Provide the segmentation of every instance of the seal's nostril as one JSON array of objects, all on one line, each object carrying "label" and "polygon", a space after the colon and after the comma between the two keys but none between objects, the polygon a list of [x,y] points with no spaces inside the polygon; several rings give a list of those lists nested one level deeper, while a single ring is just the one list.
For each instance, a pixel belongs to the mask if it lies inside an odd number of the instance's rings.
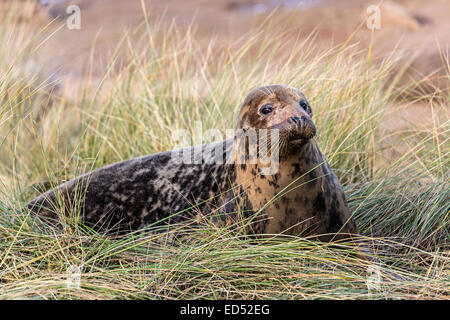
[{"label": "seal's nostril", "polygon": [[301,124],[301,122],[299,118],[295,116],[291,118],[294,123],[298,126],[302,125]]},{"label": "seal's nostril", "polygon": [[301,119],[303,122],[304,123],[305,123],[309,120],[304,116],[302,116]]}]

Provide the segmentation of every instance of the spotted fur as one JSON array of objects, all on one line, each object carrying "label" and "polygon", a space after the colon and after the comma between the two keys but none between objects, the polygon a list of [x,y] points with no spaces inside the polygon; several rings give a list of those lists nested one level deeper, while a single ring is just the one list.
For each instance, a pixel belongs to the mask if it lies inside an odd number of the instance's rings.
[{"label": "spotted fur", "polygon": [[[299,107],[299,101],[306,100],[305,96],[295,88],[275,85],[256,89],[248,95],[243,104],[236,129],[257,128],[275,128],[280,130],[280,155],[279,172],[272,175],[261,175],[261,163],[252,164],[246,159],[246,164],[236,165],[236,179],[235,184],[240,186],[242,195],[238,201],[231,201],[236,197],[236,193],[229,192],[226,201],[230,203],[227,211],[243,212],[246,219],[258,215],[250,229],[253,233],[298,235],[305,236],[317,236],[316,238],[323,241],[342,238],[358,232],[347,205],[342,186],[323,155],[313,137],[315,133],[315,126],[312,120],[313,113],[309,105],[305,108]],[[257,109],[268,103],[276,106],[276,113],[270,117],[259,114]],[[247,144],[234,143],[235,155],[249,152]],[[289,120],[293,115],[307,124],[299,131]]]},{"label": "spotted fur", "polygon": [[[78,208],[84,222],[96,225],[119,226],[123,229],[137,229],[158,222],[180,222],[196,213],[192,207],[199,205],[198,210],[206,212],[219,207],[222,215],[227,215],[227,219],[232,221],[242,217],[242,211],[245,217],[258,216],[249,231],[253,233],[315,235],[321,240],[328,241],[337,235],[356,234],[358,230],[351,217],[341,185],[313,139],[315,132],[311,107],[301,107],[298,101],[307,99],[295,88],[275,85],[259,88],[251,92],[243,102],[235,129],[280,129],[280,171],[272,175],[262,175],[260,163],[237,163],[236,156],[249,147],[247,143],[242,146],[234,140],[228,140],[191,148],[193,164],[181,164],[173,159],[173,152],[165,152],[129,160],[104,167],[70,181],[40,196],[29,203],[28,208],[44,217],[56,219],[61,207],[68,212]],[[204,160],[196,163],[194,155],[205,151],[210,152],[209,157],[213,157],[218,150],[225,152],[233,151],[234,163],[214,164]],[[261,115],[258,108],[269,103],[276,109],[270,116]],[[81,199],[79,206],[74,202],[75,198]],[[302,125],[293,121],[294,116]],[[207,199],[205,204],[198,205]]]},{"label": "spotted fur", "polygon": [[[213,164],[206,160],[200,163],[194,159],[204,153],[213,157],[215,150],[222,150],[225,154],[232,146],[233,140],[226,140],[220,142],[187,149],[192,156],[191,164],[182,164],[173,156],[173,152],[164,152],[124,161],[107,166],[81,176],[45,193],[31,201],[27,207],[49,220],[58,220],[57,212],[61,212],[61,207],[67,213],[79,212],[83,222],[100,227],[128,230],[135,230],[157,222],[177,223],[196,214],[199,208],[212,208],[219,195],[228,189],[233,178],[234,164]],[[208,200],[208,204],[198,205]]]}]

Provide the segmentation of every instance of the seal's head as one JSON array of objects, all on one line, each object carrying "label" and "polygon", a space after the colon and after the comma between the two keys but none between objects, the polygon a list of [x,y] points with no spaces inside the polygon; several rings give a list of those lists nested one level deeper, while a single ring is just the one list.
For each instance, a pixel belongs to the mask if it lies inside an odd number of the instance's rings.
[{"label": "seal's head", "polygon": [[280,85],[271,85],[258,88],[249,93],[242,105],[236,128],[244,130],[255,129],[279,130],[280,146],[280,152],[285,153],[294,150],[303,145],[316,134],[316,128],[312,118],[312,110],[304,95],[298,90],[291,87]]}]

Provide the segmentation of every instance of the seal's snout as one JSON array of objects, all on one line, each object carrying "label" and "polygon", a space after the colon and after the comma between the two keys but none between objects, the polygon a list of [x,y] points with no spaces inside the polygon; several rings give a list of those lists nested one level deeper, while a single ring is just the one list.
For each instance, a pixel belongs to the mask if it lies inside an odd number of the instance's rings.
[{"label": "seal's snout", "polygon": [[291,119],[297,126],[298,127],[302,126],[301,125],[301,121],[299,117],[295,116],[293,117],[291,117]]},{"label": "seal's snout", "polygon": [[316,129],[315,125],[311,119],[312,118],[302,115],[301,117],[295,116],[291,117],[290,120],[295,126],[294,130],[296,131],[295,138],[308,139],[310,139],[314,137],[316,133]]}]

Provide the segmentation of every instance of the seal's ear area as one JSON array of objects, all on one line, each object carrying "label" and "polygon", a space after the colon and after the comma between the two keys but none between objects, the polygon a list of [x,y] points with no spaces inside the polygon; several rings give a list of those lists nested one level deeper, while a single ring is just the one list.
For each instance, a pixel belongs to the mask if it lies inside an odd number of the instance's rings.
[{"label": "seal's ear area", "polygon": [[300,99],[299,102],[300,107],[306,111],[310,116],[311,118],[313,115],[312,109],[308,102],[304,99]]}]

